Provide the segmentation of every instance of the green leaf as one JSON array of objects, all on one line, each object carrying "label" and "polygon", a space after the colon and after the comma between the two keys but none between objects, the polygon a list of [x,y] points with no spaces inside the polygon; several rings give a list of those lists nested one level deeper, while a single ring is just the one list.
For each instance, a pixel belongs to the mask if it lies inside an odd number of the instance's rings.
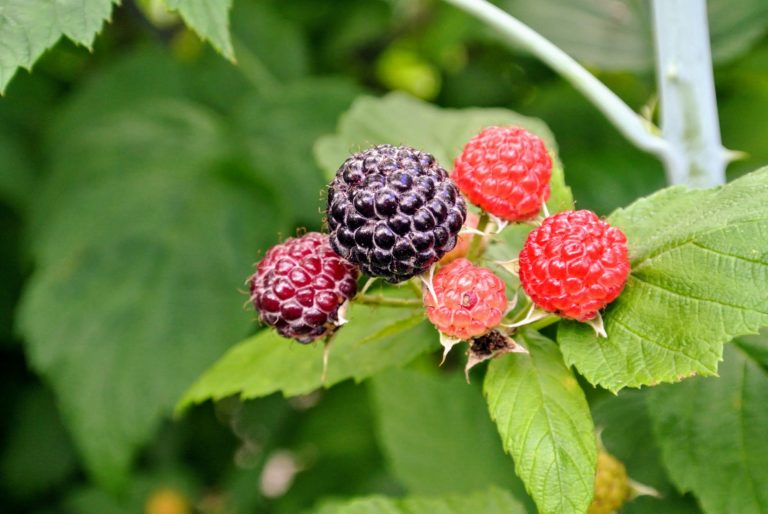
[{"label": "green leaf", "polygon": [[[768,459],[768,412],[765,408],[765,399],[768,395],[768,373],[764,367],[742,351],[737,343],[727,346],[719,378],[696,378],[683,383],[654,389],[649,396],[649,409],[657,438],[661,445],[664,462],[672,479],[681,490],[694,492],[707,514],[758,514],[768,512],[768,468],[765,464]],[[763,345],[768,347],[768,341],[763,340]]]},{"label": "green leaf", "polygon": [[278,204],[284,207],[293,222],[304,226],[319,227],[322,191],[327,182],[312,156],[312,148],[316,139],[333,128],[339,115],[349,106],[360,91],[353,83],[339,79],[306,79],[285,87],[278,93],[267,98],[254,94],[249,96],[239,105],[235,115],[235,123],[243,134],[252,166],[273,187]]},{"label": "green leaf", "polygon": [[0,161],[3,167],[0,177],[0,202],[6,203],[19,211],[23,211],[33,190],[34,176],[33,169],[20,137],[0,125]]},{"label": "green leaf", "polygon": [[111,14],[114,0],[83,0],[76,2],[65,0],[0,0],[0,46],[3,50],[0,54],[0,92],[1,94],[19,67],[30,69],[34,63],[46,50],[54,45],[63,35],[76,43],[90,48],[93,40]]},{"label": "green leaf", "polygon": [[45,493],[65,480],[77,471],[77,463],[73,448],[60,419],[52,396],[42,387],[27,390],[21,398],[18,410],[8,417],[13,423],[8,425],[9,431],[4,442],[4,448],[0,455],[0,472],[4,478],[2,487],[8,495],[18,498],[31,498]]},{"label": "green leaf", "polygon": [[442,165],[450,172],[454,160],[460,153],[467,142],[483,128],[490,125],[516,125],[526,128],[544,139],[550,152],[556,156],[557,148],[552,134],[542,121],[524,116],[505,109],[475,108],[458,110],[440,108],[401,93],[391,93],[381,98],[362,97],[355,101],[352,107],[340,120],[336,135],[321,137],[315,148],[315,156],[328,178],[332,178],[339,167],[350,154],[377,144],[407,145],[433,154]]},{"label": "green leaf", "polygon": [[715,375],[724,343],[739,335],[755,333],[768,322],[768,253],[768,169],[762,169],[719,188],[707,190],[690,190],[680,187],[669,188],[612,214],[608,220],[628,236],[632,271],[624,291],[603,315],[608,337],[598,339],[589,326],[574,322],[560,323],[558,338],[566,363],[574,366],[592,383],[616,391],[626,386],[634,387],[679,380],[693,374]]},{"label": "green leaf", "polygon": [[609,397],[595,405],[592,412],[595,424],[601,430],[601,439],[608,452],[623,462],[630,478],[642,484],[650,486],[659,491],[662,497],[641,496],[622,506],[622,513],[630,514],[653,513],[662,512],[666,514],[699,512],[694,501],[688,496],[684,497],[678,494],[670,482],[661,461],[661,452],[652,429],[646,399],[648,395],[646,391],[624,390],[619,395]]},{"label": "green leaf", "polygon": [[187,385],[231,343],[244,336],[251,325],[250,316],[241,308],[245,296],[239,291],[260,249],[274,241],[273,227],[253,222],[270,217],[274,207],[258,188],[232,177],[225,163],[230,157],[218,119],[186,102],[154,100],[105,116],[52,143],[54,168],[35,205],[32,227],[33,253],[38,267],[24,291],[18,321],[32,367],[49,381],[57,396],[66,423],[89,471],[103,484],[116,488],[124,483],[135,450],[149,438]]},{"label": "green leaf", "polygon": [[[509,12],[575,57],[590,65],[609,70],[627,70],[644,71],[654,69],[654,55],[651,22],[651,11],[649,3],[636,0],[616,0],[608,9],[601,0],[541,0],[534,2],[506,0],[502,4]],[[707,2],[713,58],[717,62],[723,62],[733,58],[747,50],[765,33],[768,26],[768,5],[762,0],[711,0]],[[565,26],[569,27],[567,31],[561,29]]]},{"label": "green leaf", "polygon": [[515,514],[527,512],[507,491],[493,488],[486,491],[464,496],[453,495],[442,497],[408,497],[398,500],[379,496],[329,504],[322,507],[316,512],[319,514],[466,514],[470,513],[495,514]]},{"label": "green leaf", "polygon": [[380,443],[394,474],[411,494],[435,494],[466,493],[482,489],[492,484],[514,491],[517,498],[525,498],[523,486],[515,476],[513,462],[505,454],[478,388],[467,384],[461,375],[454,373],[448,376],[432,376],[413,370],[392,370],[375,376],[371,381],[371,391],[377,422]]},{"label": "green leaf", "polygon": [[229,12],[232,6],[232,0],[164,0],[170,9],[178,11],[185,23],[193,29],[201,38],[210,42],[216,50],[229,60],[235,62],[235,57],[229,31]]},{"label": "green leaf", "polygon": [[437,347],[434,329],[423,320],[423,315],[419,310],[353,305],[348,314],[350,322],[339,330],[331,346],[326,382],[321,381],[323,345],[301,346],[271,330],[265,330],[233,347],[190,388],[178,404],[177,410],[211,399],[216,400],[236,394],[244,399],[260,397],[279,391],[288,396],[308,393],[320,387],[327,387],[350,378],[360,381],[386,368],[405,364],[421,353]]},{"label": "green leaf", "polygon": [[594,428],[585,397],[575,378],[563,362],[556,345],[548,339],[533,331],[524,331],[516,336],[531,354],[511,354],[492,361],[485,379],[484,388],[491,416],[496,423],[505,449],[514,459],[518,476],[522,479],[542,514],[556,513],[561,514],[585,512],[592,499],[596,461],[596,448]]},{"label": "green leaf", "polygon": [[760,334],[751,336],[740,337],[737,341],[738,346],[753,360],[767,370],[768,370],[768,330],[762,330]]}]

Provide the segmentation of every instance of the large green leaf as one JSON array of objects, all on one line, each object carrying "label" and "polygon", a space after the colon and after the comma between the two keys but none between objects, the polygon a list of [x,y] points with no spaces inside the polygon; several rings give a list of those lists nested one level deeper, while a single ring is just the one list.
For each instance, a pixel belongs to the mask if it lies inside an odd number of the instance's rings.
[{"label": "large green leaf", "polygon": [[514,490],[519,498],[526,497],[522,485],[515,476],[513,462],[504,452],[496,431],[489,417],[479,388],[467,384],[462,376],[456,373],[441,377],[410,370],[392,370],[374,377],[370,383],[380,442],[393,473],[411,494],[443,494],[472,492],[493,484]]},{"label": "large green leaf", "polygon": [[464,496],[454,495],[442,497],[407,497],[403,499],[393,499],[382,497],[373,497],[353,500],[345,502],[336,502],[325,505],[318,510],[316,514],[470,514],[513,514],[524,513],[525,509],[507,492],[500,489],[493,488],[486,491]]},{"label": "large green leaf", "polygon": [[90,48],[94,38],[101,29],[103,24],[110,16],[115,0],[83,0],[76,2],[65,0],[0,0],[0,88],[1,94],[19,67],[30,69],[36,60],[49,48],[64,36],[76,43]]},{"label": "large green leaf", "polygon": [[364,305],[354,305],[348,314],[350,322],[339,330],[332,343],[326,380],[322,381],[322,345],[303,346],[282,337],[272,330],[266,330],[240,343],[224,355],[216,364],[206,371],[186,393],[178,405],[179,409],[211,399],[216,400],[232,395],[238,395],[244,399],[259,397],[279,391],[288,396],[308,393],[320,387],[327,387],[350,378],[360,381],[386,368],[404,364],[425,351],[436,348],[435,332],[423,319],[423,314],[417,310],[387,307],[371,307]]},{"label": "large green leaf", "polygon": [[669,188],[612,214],[608,220],[623,230],[628,236],[632,271],[624,291],[603,315],[608,337],[598,339],[589,326],[573,322],[561,323],[557,337],[567,364],[573,365],[591,382],[615,391],[627,386],[639,386],[679,380],[693,374],[713,375],[716,371],[724,343],[737,336],[756,332],[768,323],[768,251],[768,169],[762,169],[719,188],[707,190],[690,190],[680,187]]},{"label": "large green leaf", "polygon": [[[726,348],[724,363],[720,367],[720,378],[697,378],[672,386],[659,387],[651,392],[649,410],[663,454],[663,458],[672,479],[681,490],[693,492],[698,498],[705,512],[709,514],[760,514],[768,512],[768,438],[768,411],[765,407],[765,399],[768,395],[768,371],[764,366],[742,351],[737,342]],[[768,339],[762,339],[763,348],[768,347]]]},{"label": "large green leaf", "polygon": [[253,222],[268,218],[275,208],[260,190],[232,175],[226,165],[230,154],[217,118],[183,101],[152,101],[96,118],[67,137],[51,142],[53,168],[35,206],[32,226],[33,252],[37,267],[24,293],[17,325],[25,337],[30,364],[50,382],[58,398],[65,421],[90,471],[104,484],[118,486],[124,480],[134,452],[151,435],[186,386],[230,344],[248,332],[251,317],[241,308],[245,296],[239,291],[260,249],[274,241],[273,227]]},{"label": "large green leaf", "polygon": [[170,8],[178,11],[185,23],[193,29],[201,38],[210,42],[214,48],[228,59],[234,61],[235,57],[229,31],[229,11],[232,5],[232,0],[164,0]]},{"label": "large green leaf", "polygon": [[[645,71],[654,67],[654,50],[650,16],[651,12],[649,3],[641,0],[617,0],[608,5],[602,0],[539,0],[535,1],[505,0],[502,4],[512,14],[538,31],[574,57],[590,65],[610,70],[630,70]],[[768,5],[762,0],[709,0],[707,4],[713,57],[716,62],[726,61],[744,52],[765,33],[768,26]]]},{"label": "large green leaf", "polygon": [[592,500],[596,461],[596,447],[593,423],[584,394],[572,373],[564,364],[556,345],[548,339],[532,331],[525,331],[516,335],[531,354],[511,354],[492,361],[485,379],[484,388],[491,416],[496,423],[504,446],[514,459],[518,476],[522,479],[542,514],[584,513]]},{"label": "large green leaf", "polygon": [[454,160],[460,153],[466,143],[483,128],[489,125],[516,125],[526,128],[543,138],[555,157],[557,149],[553,136],[542,121],[524,116],[505,109],[477,108],[457,110],[440,108],[401,93],[392,93],[381,98],[363,97],[357,100],[349,111],[342,116],[336,134],[321,138],[315,148],[315,156],[328,177],[332,177],[338,168],[351,153],[379,144],[407,145],[433,154],[446,170],[452,170]]}]

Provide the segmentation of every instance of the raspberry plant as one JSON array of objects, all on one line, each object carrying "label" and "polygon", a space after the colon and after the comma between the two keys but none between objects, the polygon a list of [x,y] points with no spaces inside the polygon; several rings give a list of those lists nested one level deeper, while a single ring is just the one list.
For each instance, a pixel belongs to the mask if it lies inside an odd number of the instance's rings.
[{"label": "raspberry plant", "polygon": [[[768,323],[768,174],[762,141],[765,41],[744,60],[718,70],[718,112],[709,47],[716,62],[745,51],[768,27],[768,9],[752,0],[657,0],[594,6],[589,2],[450,0],[443,2],[380,2],[376,0],[146,0],[59,2],[0,0],[0,86],[9,96],[0,100],[0,230],[3,235],[0,274],[0,392],[9,413],[0,433],[1,512],[265,512],[552,513],[652,512],[768,513],[766,335]],[[720,144],[720,114],[726,142],[754,156],[724,172],[737,155]],[[584,96],[645,158],[618,137],[573,91]],[[659,106],[641,77],[656,66]],[[376,93],[371,85],[416,93]],[[656,55],[643,29],[652,26]],[[106,20],[116,27],[95,39]],[[653,180],[663,169],[670,187]],[[62,36],[86,49],[55,42]],[[569,83],[565,87],[539,60]]]}]

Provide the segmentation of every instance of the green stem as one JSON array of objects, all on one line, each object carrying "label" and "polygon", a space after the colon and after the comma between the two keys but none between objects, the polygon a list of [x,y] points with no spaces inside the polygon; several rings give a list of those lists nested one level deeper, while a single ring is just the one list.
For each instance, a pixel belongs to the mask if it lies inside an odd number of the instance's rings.
[{"label": "green stem", "polygon": [[[477,234],[473,236],[471,245],[468,254],[468,258],[471,262],[475,260],[483,254],[483,241],[485,237]],[[489,216],[484,210],[480,216],[477,227],[477,231],[484,232],[489,221]]]},{"label": "green stem", "polygon": [[529,328],[539,331],[544,328],[557,322],[561,320],[560,316],[553,315],[546,317],[536,321],[527,326]]},{"label": "green stem", "polygon": [[406,299],[390,297],[382,295],[369,295],[363,294],[355,297],[352,301],[362,304],[373,305],[377,305],[408,308],[413,307],[418,307],[422,306],[422,301],[415,299]]}]

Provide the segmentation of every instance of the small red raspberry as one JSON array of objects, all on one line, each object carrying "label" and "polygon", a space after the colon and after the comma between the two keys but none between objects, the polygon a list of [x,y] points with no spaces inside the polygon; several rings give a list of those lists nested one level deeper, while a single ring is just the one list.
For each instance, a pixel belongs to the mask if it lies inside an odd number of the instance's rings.
[{"label": "small red raspberry", "polygon": [[477,267],[466,259],[461,258],[439,269],[433,279],[434,298],[430,291],[425,289],[423,298],[427,316],[440,332],[452,337],[465,340],[485,334],[499,324],[507,307],[504,282],[488,269]]},{"label": "small red raspberry", "polygon": [[552,171],[552,160],[543,141],[537,136],[519,127],[503,127],[494,126],[486,128],[468,142],[454,164],[454,170],[451,176],[468,200],[496,217],[513,222],[525,221],[535,217],[550,194],[549,182]]},{"label": "small red raspberry", "polygon": [[330,246],[328,236],[318,233],[309,233],[301,237],[290,239],[271,248],[257,266],[257,271],[249,280],[252,301],[259,314],[262,322],[277,329],[282,336],[292,338],[302,343],[308,343],[335,330],[340,306],[356,294],[358,271],[354,266],[338,256]]},{"label": "small red raspberry", "polygon": [[522,287],[535,304],[546,311],[555,313],[563,317],[586,322],[595,317],[598,311],[614,300],[621,292],[626,282],[630,269],[626,237],[622,231],[599,219],[595,213],[586,210],[560,212],[545,219],[541,226],[530,232],[519,257],[519,274]]}]

